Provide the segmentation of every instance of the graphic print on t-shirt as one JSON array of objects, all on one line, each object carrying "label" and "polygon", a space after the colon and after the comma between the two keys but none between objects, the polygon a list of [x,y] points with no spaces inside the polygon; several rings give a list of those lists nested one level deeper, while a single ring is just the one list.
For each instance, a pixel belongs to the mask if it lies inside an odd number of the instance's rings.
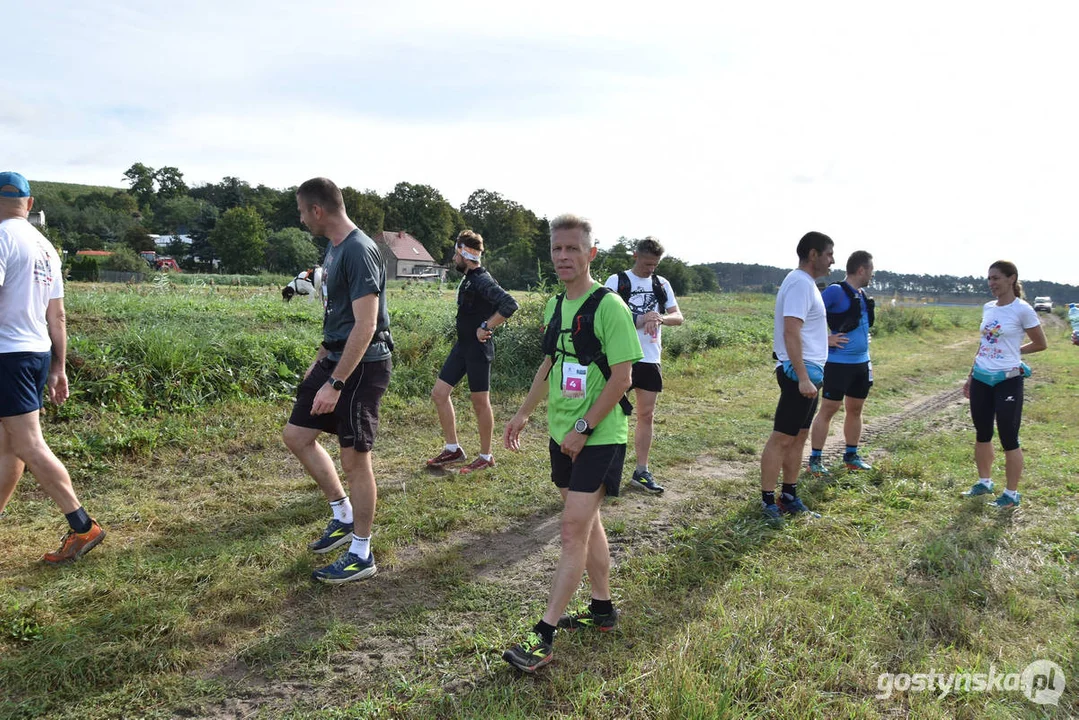
[{"label": "graphic print on t-shirt", "polygon": [[982,345],[980,356],[990,359],[995,359],[1003,357],[1003,353],[998,345],[1003,328],[999,321],[992,319],[983,327],[983,335],[986,345]]}]

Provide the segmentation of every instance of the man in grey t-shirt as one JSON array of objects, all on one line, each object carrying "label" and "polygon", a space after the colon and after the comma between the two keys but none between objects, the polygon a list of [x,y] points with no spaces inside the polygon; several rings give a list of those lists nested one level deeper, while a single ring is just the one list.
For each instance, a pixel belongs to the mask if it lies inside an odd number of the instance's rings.
[{"label": "man in grey t-shirt", "polygon": [[[369,546],[377,495],[370,455],[378,428],[380,401],[390,382],[392,345],[385,295],[385,269],[378,246],[346,216],[341,190],[327,178],[316,178],[303,183],[296,192],[301,221],[314,233],[330,240],[323,265],[324,301],[323,341],[298,390],[292,413],[283,433],[284,442],[314,479],[328,500],[333,516],[322,536],[308,545],[312,551],[322,555],[350,542],[349,548],[333,563],[314,572],[313,579],[333,585],[372,576],[378,571]],[[345,493],[330,455],[316,440],[323,431],[337,434],[341,445],[341,464],[350,485],[351,500]]]}]

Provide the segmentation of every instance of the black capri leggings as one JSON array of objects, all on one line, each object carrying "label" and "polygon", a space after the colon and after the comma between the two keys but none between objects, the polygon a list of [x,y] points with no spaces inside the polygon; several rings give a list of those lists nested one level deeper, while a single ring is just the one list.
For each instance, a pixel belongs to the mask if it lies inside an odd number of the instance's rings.
[{"label": "black capri leggings", "polygon": [[995,417],[1002,447],[1005,452],[1020,448],[1019,435],[1023,401],[1023,377],[1015,377],[991,386],[972,378],[970,390],[970,412],[975,428],[977,442],[990,442],[993,438],[993,425]]}]

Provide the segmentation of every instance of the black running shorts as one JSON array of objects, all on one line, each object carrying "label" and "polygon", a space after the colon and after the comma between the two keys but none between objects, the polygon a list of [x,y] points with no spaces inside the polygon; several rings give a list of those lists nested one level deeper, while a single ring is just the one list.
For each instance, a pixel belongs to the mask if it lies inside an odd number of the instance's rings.
[{"label": "black running shorts", "polygon": [[492,361],[479,343],[464,346],[459,342],[455,344],[440,370],[439,378],[453,387],[467,374],[470,393],[489,392]]},{"label": "black running shorts", "polygon": [[801,430],[810,429],[817,407],[819,394],[810,399],[801,395],[798,388],[798,383],[788,378],[784,372],[781,365],[776,370],[776,376],[780,389],[780,396],[775,413],[773,430],[786,435],[797,436]]},{"label": "black running shorts", "polygon": [[626,444],[594,445],[586,445],[578,455],[575,462],[571,461],[570,457],[561,451],[561,446],[552,437],[549,444],[552,480],[557,487],[577,492],[592,493],[605,485],[607,496],[618,497],[626,450]]},{"label": "black running shorts", "polygon": [[657,393],[662,392],[663,385],[662,381],[661,366],[657,363],[650,363],[638,362],[633,364],[631,372],[632,376],[632,387],[638,389]]},{"label": "black running shorts", "polygon": [[873,382],[870,378],[869,362],[861,363],[841,363],[829,362],[825,364],[822,395],[827,400],[842,400],[844,396],[864,400],[868,395]]}]

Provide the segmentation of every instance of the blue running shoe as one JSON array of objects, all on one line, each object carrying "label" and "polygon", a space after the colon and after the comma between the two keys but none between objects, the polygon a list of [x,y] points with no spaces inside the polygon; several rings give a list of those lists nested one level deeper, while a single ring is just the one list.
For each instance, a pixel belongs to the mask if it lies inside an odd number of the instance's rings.
[{"label": "blue running shoe", "polygon": [[853,455],[844,457],[845,468],[849,471],[867,471],[872,470],[872,466],[863,460],[857,453]]},{"label": "blue running shoe", "polygon": [[796,497],[792,500],[787,500],[780,496],[777,500],[780,512],[790,515],[805,515],[815,518],[821,518],[820,514],[812,511],[805,505],[800,498]]},{"label": "blue running shoe", "polygon": [[779,507],[775,504],[764,504],[762,501],[762,511],[766,519],[770,522],[781,522],[782,519]]},{"label": "blue running shoe", "polygon": [[998,509],[1013,509],[1019,507],[1021,498],[1019,493],[1017,493],[1014,499],[1004,493],[1003,493],[994,501],[987,504]]},{"label": "blue running shoe", "polygon": [[962,494],[965,496],[970,497],[974,497],[992,493],[994,489],[994,485],[991,481],[988,485],[979,481],[974,483],[970,489]]},{"label": "blue running shoe", "polygon": [[320,538],[308,544],[308,548],[313,552],[317,554],[322,554],[327,553],[351,541],[351,535],[353,531],[353,523],[344,523],[332,518],[328,524],[324,532]]},{"label": "blue running shoe", "polygon": [[821,457],[811,457],[807,466],[808,472],[815,477],[822,477],[827,478],[831,476],[830,470],[824,465]]},{"label": "blue running shoe", "polygon": [[341,584],[346,582],[368,578],[376,574],[377,569],[372,553],[366,560],[362,560],[356,555],[346,551],[333,563],[312,573],[312,579],[327,584]]}]

